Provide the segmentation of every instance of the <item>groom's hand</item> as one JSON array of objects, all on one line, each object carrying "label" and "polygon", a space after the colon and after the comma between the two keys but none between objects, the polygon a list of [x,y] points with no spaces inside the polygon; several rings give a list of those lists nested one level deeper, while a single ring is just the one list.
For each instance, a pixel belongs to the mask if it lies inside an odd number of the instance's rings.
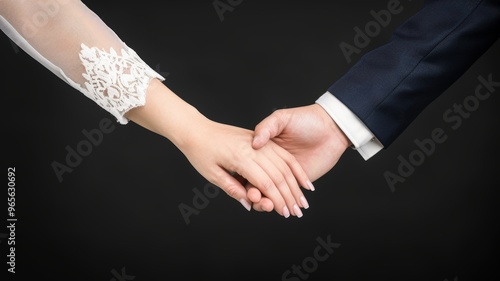
[{"label": "groom's hand", "polygon": [[[258,124],[255,129],[252,147],[258,149],[262,147],[271,139],[276,143],[293,155],[305,171],[311,181],[318,179],[333,168],[347,148],[350,146],[350,141],[336,124],[327,112],[319,104],[314,104],[308,106],[286,109],[277,110]],[[264,211],[271,212],[274,208],[273,203],[267,198],[262,196],[259,190],[247,183],[247,196],[253,203],[253,208],[258,211]]]}]

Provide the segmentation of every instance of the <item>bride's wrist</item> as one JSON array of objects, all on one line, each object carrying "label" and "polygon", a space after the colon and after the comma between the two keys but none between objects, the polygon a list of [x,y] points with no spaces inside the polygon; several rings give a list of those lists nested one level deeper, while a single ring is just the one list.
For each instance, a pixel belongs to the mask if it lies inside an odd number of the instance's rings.
[{"label": "bride's wrist", "polygon": [[191,147],[196,146],[196,143],[198,143],[202,137],[207,136],[202,132],[208,128],[213,121],[209,120],[194,107],[187,104],[186,108],[182,112],[182,116],[177,116],[169,130],[166,130],[162,135],[167,138],[180,150],[184,152]]},{"label": "bride's wrist", "polygon": [[145,105],[133,109],[128,112],[126,117],[143,127],[168,139],[181,150],[192,142],[192,138],[205,126],[207,126],[210,121],[194,107],[180,98],[160,81],[153,79],[150,84],[147,93]]}]

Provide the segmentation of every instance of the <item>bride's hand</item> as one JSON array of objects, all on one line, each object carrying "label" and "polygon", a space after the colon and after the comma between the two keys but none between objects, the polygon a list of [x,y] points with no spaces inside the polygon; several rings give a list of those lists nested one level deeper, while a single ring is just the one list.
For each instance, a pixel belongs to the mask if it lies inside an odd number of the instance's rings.
[{"label": "bride's hand", "polygon": [[136,123],[167,138],[183,153],[198,172],[209,181],[222,189],[229,195],[241,203],[250,211],[251,206],[244,186],[231,173],[236,173],[258,188],[261,193],[273,203],[274,209],[281,215],[287,217],[291,215],[301,216],[300,207],[306,207],[307,203],[299,186],[308,187],[308,177],[294,157],[288,152],[271,141],[257,150],[252,147],[253,131],[215,122],[208,119],[193,107],[181,99],[157,79],[153,79],[147,93],[147,103],[143,106],[130,110],[127,117]]},{"label": "bride's hand", "polygon": [[290,215],[303,216],[300,208],[307,207],[307,202],[301,190],[300,185],[307,186],[308,177],[292,155],[278,145],[271,141],[258,150],[252,148],[253,131],[248,130],[203,119],[195,127],[186,140],[179,148],[197,171],[209,181],[223,189],[228,195],[239,201],[249,210],[251,205],[246,195],[246,191],[241,182],[231,175],[232,172],[238,174],[258,188],[273,204],[275,210],[281,215],[286,217]]}]

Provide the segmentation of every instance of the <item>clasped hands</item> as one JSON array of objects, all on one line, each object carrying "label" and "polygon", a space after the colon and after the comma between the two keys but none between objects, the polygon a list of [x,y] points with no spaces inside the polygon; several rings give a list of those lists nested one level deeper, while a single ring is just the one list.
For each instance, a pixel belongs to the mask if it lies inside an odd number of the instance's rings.
[{"label": "clasped hands", "polygon": [[300,107],[277,110],[258,124],[253,131],[215,122],[205,119],[199,129],[181,149],[191,163],[202,176],[225,191],[229,196],[237,200],[248,210],[252,208],[257,211],[270,212],[274,210],[279,214],[287,218],[291,215],[299,217],[303,215],[302,208],[309,209],[309,204],[301,188],[314,191],[313,182],[333,168],[350,143],[348,139],[324,109],[317,104]]}]

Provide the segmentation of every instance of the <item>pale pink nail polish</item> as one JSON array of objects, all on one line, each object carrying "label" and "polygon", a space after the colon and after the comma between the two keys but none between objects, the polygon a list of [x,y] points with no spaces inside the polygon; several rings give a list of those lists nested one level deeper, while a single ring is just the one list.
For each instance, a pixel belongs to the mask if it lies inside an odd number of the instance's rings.
[{"label": "pale pink nail polish", "polygon": [[299,206],[295,204],[293,207],[296,215],[297,215],[298,218],[300,218],[304,215],[303,214],[299,207],[297,207]]},{"label": "pale pink nail polish", "polygon": [[249,203],[244,199],[243,198],[239,200],[239,201],[247,211],[250,211],[251,210],[251,206],[250,203]]},{"label": "pale pink nail polish", "polygon": [[311,191],[315,191],[315,188],[311,181],[307,181],[307,184]]},{"label": "pale pink nail polish", "polygon": [[309,208],[309,204],[305,197],[303,196],[301,196],[300,199],[300,201],[304,208],[307,209]]},{"label": "pale pink nail polish", "polygon": [[283,214],[285,218],[288,218],[290,215],[289,209],[285,206],[284,206],[283,210]]}]

